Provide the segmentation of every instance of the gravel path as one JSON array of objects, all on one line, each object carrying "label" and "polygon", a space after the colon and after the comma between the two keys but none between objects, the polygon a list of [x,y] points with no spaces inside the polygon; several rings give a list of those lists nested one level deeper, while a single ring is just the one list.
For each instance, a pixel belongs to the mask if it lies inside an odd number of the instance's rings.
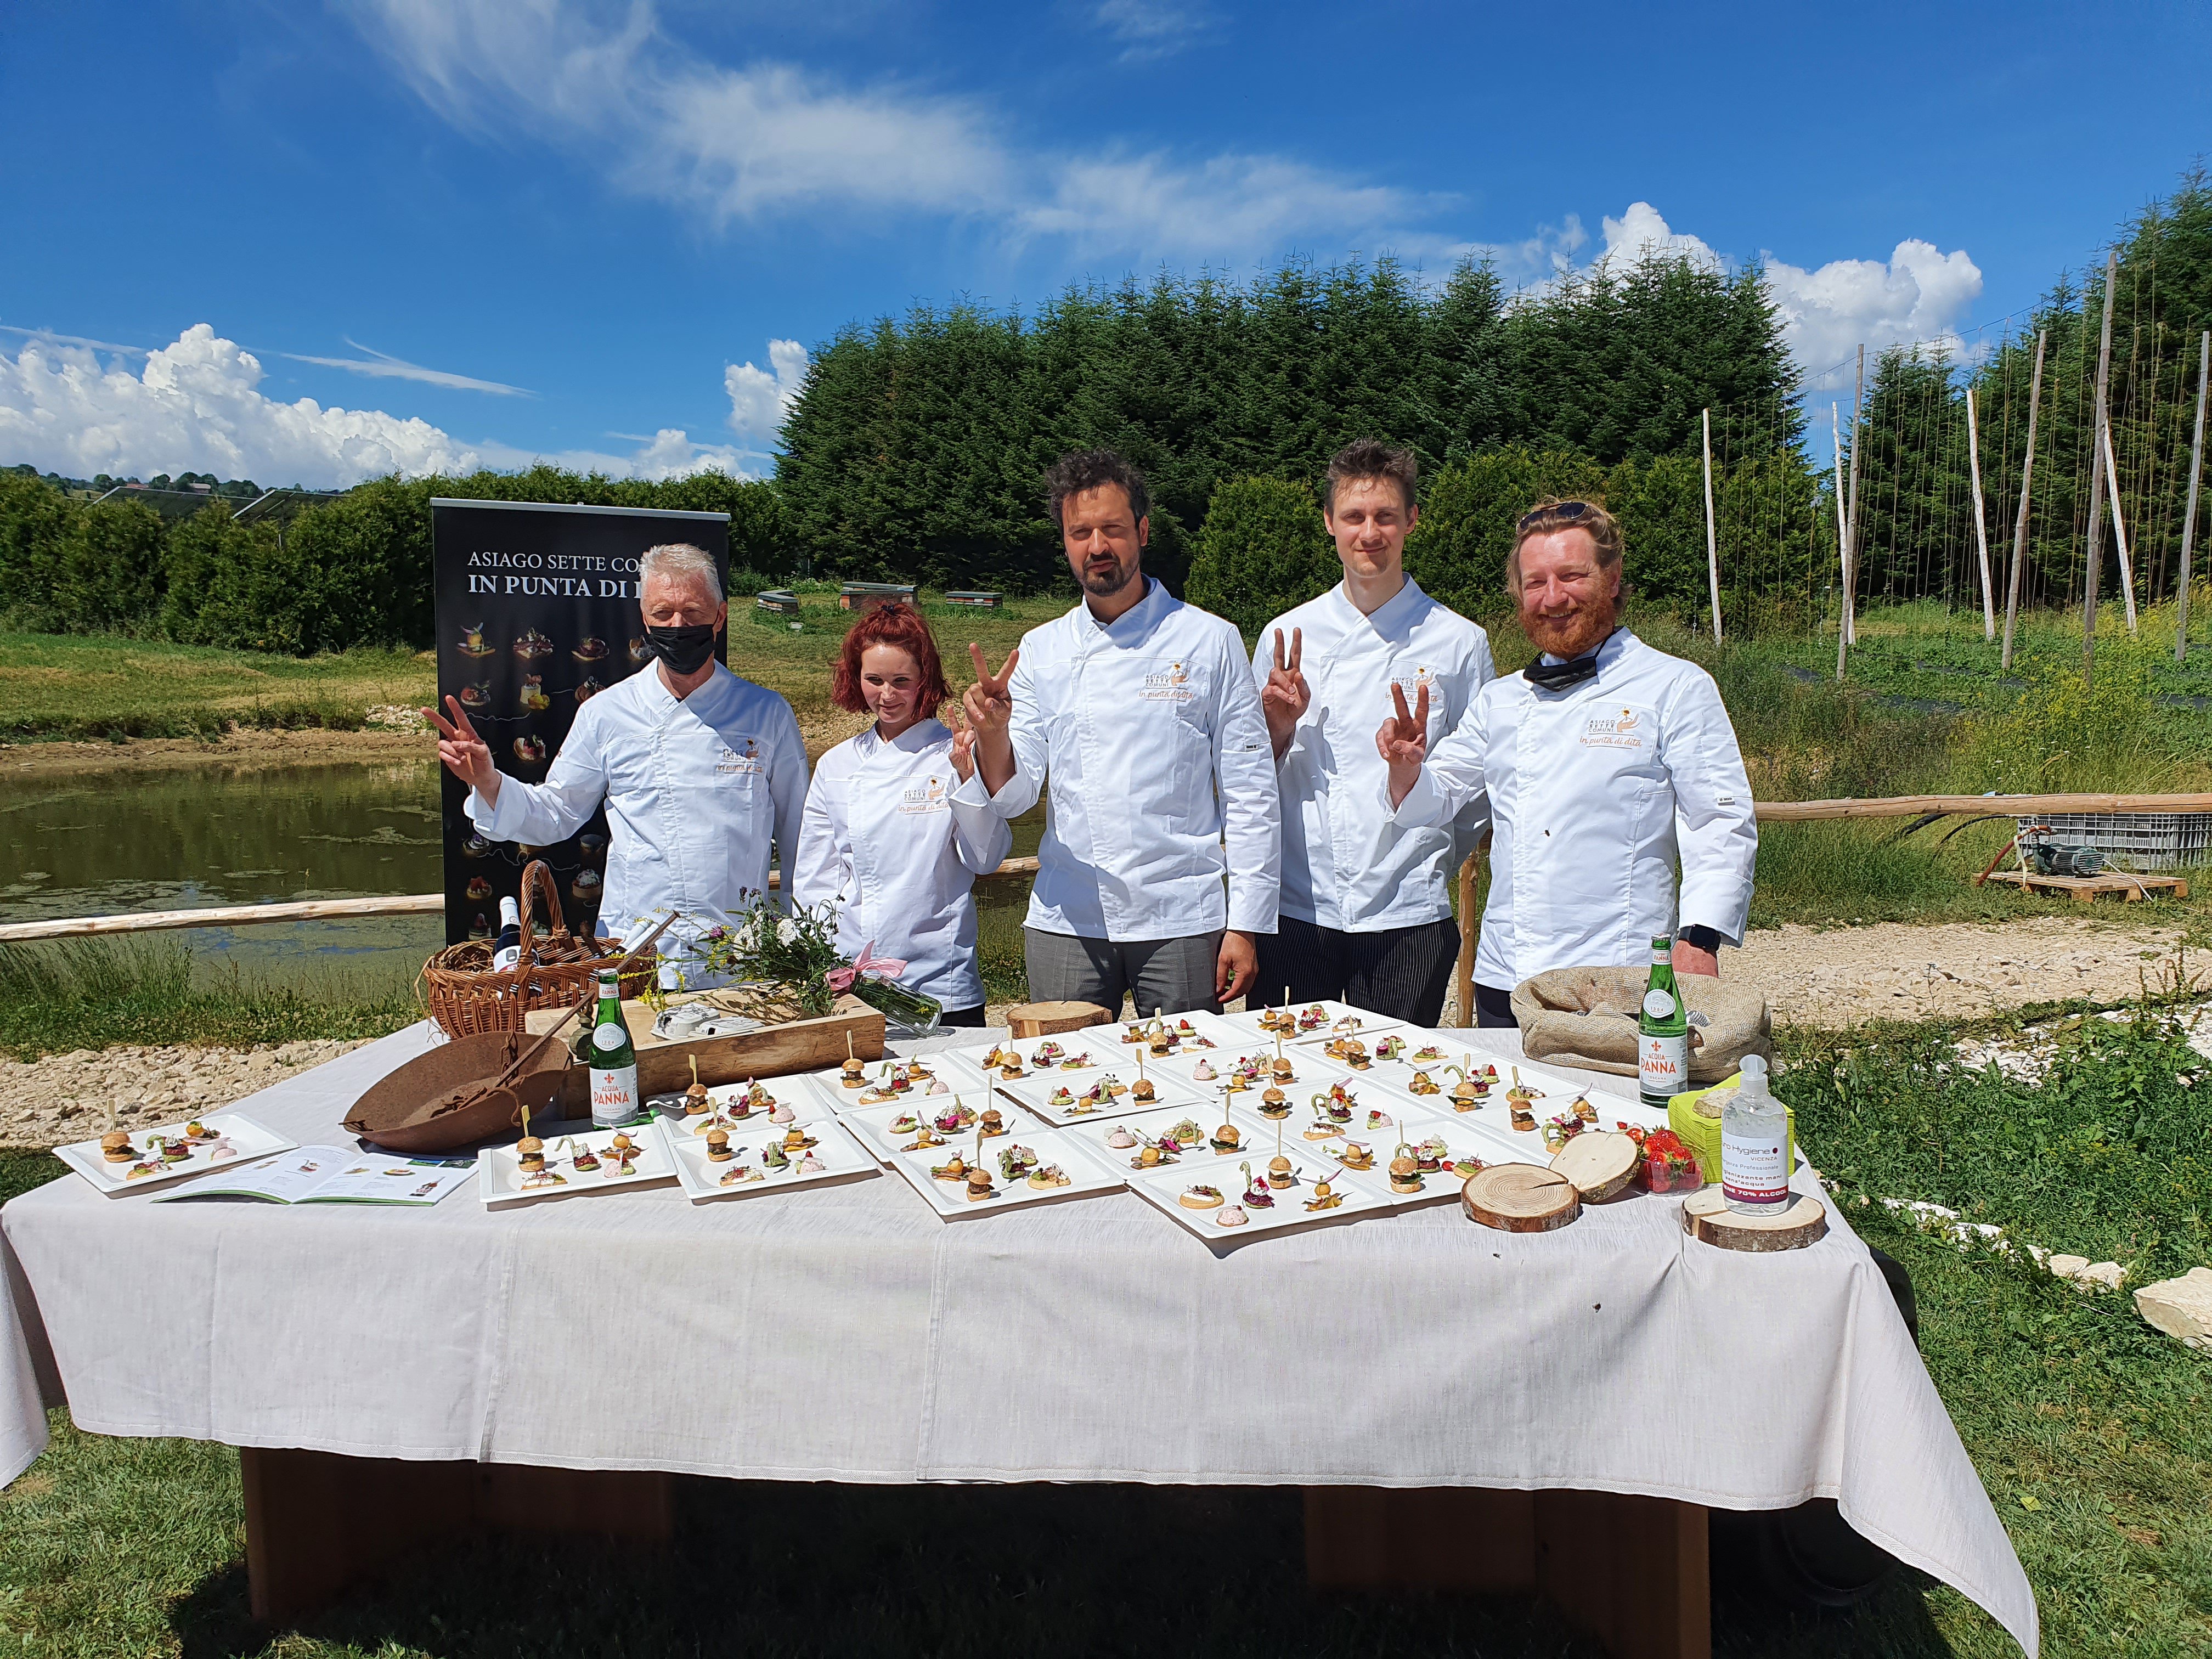
[{"label": "gravel path", "polygon": [[[2161,981],[2172,964],[2180,930],[2137,927],[2101,918],[2051,918],[1995,924],[1884,925],[1832,929],[1791,927],[1754,933],[1747,950],[1723,957],[1723,973],[1763,984],[1778,1023],[1839,1027],[1869,1018],[1936,1019],[1982,1017],[2000,1007],[2077,997],[2113,1001]],[[33,1063],[0,1060],[0,1146],[50,1146],[97,1135],[112,1102],[125,1124],[155,1122],[214,1109],[349,1050],[355,1043],[326,1040],[249,1049],[122,1047],[49,1056]],[[1003,1024],[1003,1010],[992,1009],[992,1024]]]}]

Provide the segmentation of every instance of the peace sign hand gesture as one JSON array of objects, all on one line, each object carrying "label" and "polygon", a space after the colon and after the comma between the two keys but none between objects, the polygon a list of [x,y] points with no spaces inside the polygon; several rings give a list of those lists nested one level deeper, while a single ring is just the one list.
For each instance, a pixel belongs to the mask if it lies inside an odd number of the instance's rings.
[{"label": "peace sign hand gesture", "polygon": [[1261,692],[1262,708],[1277,759],[1286,751],[1298,722],[1311,704],[1310,689],[1301,672],[1303,629],[1294,628],[1286,653],[1282,630],[1277,629],[1273,639],[1273,664]]},{"label": "peace sign hand gesture", "polygon": [[438,758],[459,778],[491,802],[495,800],[501,775],[494,763],[489,746],[478,735],[458,698],[449,694],[445,700],[453,717],[449,721],[431,707],[420,711],[439,732]]},{"label": "peace sign hand gesture", "polygon": [[[980,766],[984,787],[994,796],[1012,777],[1015,768],[1009,729],[1013,704],[1009,684],[1020,654],[1017,646],[994,676],[978,645],[971,641],[969,650],[977,680],[963,695],[962,704],[969,729],[967,748]],[[963,750],[956,737],[955,763],[957,766]]]},{"label": "peace sign hand gesture", "polygon": [[1426,758],[1429,690],[1426,683],[1419,686],[1415,707],[1409,711],[1401,685],[1393,682],[1391,690],[1396,713],[1383,722],[1376,738],[1379,753],[1388,765],[1390,797],[1394,804],[1401,802],[1419,776]]}]

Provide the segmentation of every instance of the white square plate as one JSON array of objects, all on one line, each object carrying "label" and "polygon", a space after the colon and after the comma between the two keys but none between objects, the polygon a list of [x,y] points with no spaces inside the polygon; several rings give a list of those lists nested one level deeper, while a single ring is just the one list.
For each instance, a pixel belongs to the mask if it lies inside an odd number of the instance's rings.
[{"label": "white square plate", "polygon": [[[56,1148],[56,1155],[97,1188],[108,1194],[157,1188],[181,1179],[231,1169],[276,1153],[294,1150],[300,1143],[283,1137],[242,1113],[219,1110],[194,1120],[185,1120],[149,1129],[129,1131],[134,1155],[129,1162],[106,1163],[98,1138]],[[180,1139],[189,1121],[216,1132],[216,1140],[190,1146],[190,1155],[181,1161],[168,1164],[148,1155],[154,1139]],[[217,1145],[227,1145],[236,1155],[215,1163],[209,1156]],[[158,1166],[151,1172],[131,1180],[129,1171],[149,1162]]]},{"label": "white square plate", "polygon": [[[840,1115],[836,1120],[885,1164],[908,1149],[946,1151],[972,1144],[983,1110],[997,1109],[1010,1133],[1034,1124],[1010,1103],[986,1090],[979,1094],[928,1097],[918,1101],[912,1097],[895,1104],[854,1109]],[[904,1114],[928,1122],[945,1139],[942,1149],[915,1149],[916,1129],[894,1132],[893,1121]],[[969,1118],[964,1126],[937,1122],[939,1114],[950,1114],[957,1106]]]},{"label": "white square plate", "polygon": [[[754,1118],[749,1130],[732,1131],[730,1145],[736,1156],[719,1163],[709,1158],[705,1140],[681,1135],[675,1124],[664,1118],[656,1124],[686,1197],[694,1204],[848,1182],[879,1174],[876,1161],[834,1118],[824,1115],[796,1126],[817,1144],[806,1152],[824,1166],[821,1170],[802,1174],[796,1156],[782,1171],[766,1167],[763,1154],[769,1139],[781,1139],[786,1131]],[[761,1178],[726,1183],[725,1179],[738,1170],[756,1172]]]},{"label": "white square plate", "polygon": [[[1164,1072],[1155,1072],[1148,1064],[1144,1079],[1153,1085],[1154,1098],[1149,1102],[1136,1099],[1133,1090],[1138,1079],[1133,1067],[1031,1079],[999,1084],[999,1092],[1055,1127],[1078,1124],[1101,1118],[1121,1117],[1169,1108],[1199,1115],[1207,1104],[1197,1086]],[[1087,1111],[1081,1109],[1082,1097],[1109,1077],[1132,1086],[1130,1091]],[[1072,1106],[1054,1105],[1050,1100],[1054,1091],[1065,1087],[1079,1103]]]},{"label": "white square plate", "polygon": [[[544,1144],[546,1171],[561,1178],[543,1187],[525,1187],[518,1150],[512,1145],[485,1148],[477,1154],[477,1187],[487,1209],[512,1207],[545,1200],[655,1186],[677,1179],[673,1160],[657,1121],[622,1130],[595,1130],[553,1137]],[[605,1157],[617,1133],[629,1133],[639,1153],[628,1176],[609,1174],[615,1164]],[[574,1166],[574,1158],[583,1147],[602,1160],[598,1168],[579,1172]]]},{"label": "white square plate", "polygon": [[[957,1151],[964,1160],[975,1155],[974,1135],[968,1135],[965,1144],[895,1155],[890,1169],[908,1182],[944,1220],[951,1221],[1120,1191],[1125,1184],[1121,1175],[1092,1158],[1087,1150],[1065,1132],[1038,1131],[983,1143],[993,1179],[994,1198],[970,1202],[963,1182],[939,1180],[930,1173],[932,1167],[946,1164]],[[1017,1144],[1036,1152],[1042,1165],[1058,1164],[1071,1179],[1067,1186],[1042,1188],[1029,1187],[1026,1179],[1010,1183],[1000,1176],[997,1161],[1000,1152]]]},{"label": "white square plate", "polygon": [[703,1137],[714,1127],[727,1129],[734,1139],[764,1133],[774,1112],[788,1106],[793,1122],[809,1122],[834,1116],[830,1104],[813,1080],[801,1076],[762,1079],[758,1085],[775,1104],[738,1116],[729,1109],[746,1091],[744,1085],[718,1085],[708,1090],[710,1110],[696,1115],[686,1115],[681,1096],[652,1096],[647,1103],[656,1109],[658,1121],[678,1140]]},{"label": "white square plate", "polygon": [[[1273,1193],[1275,1202],[1271,1208],[1246,1208],[1241,1203],[1240,1173],[1234,1164],[1228,1165],[1225,1180],[1220,1170],[1189,1170],[1184,1167],[1130,1177],[1128,1188],[1188,1231],[1212,1245],[1231,1245],[1250,1238],[1270,1237],[1389,1212],[1394,1206],[1387,1196],[1387,1182],[1373,1184],[1315,1158],[1288,1152],[1297,1170],[1292,1187]],[[1202,1182],[1222,1192],[1224,1206],[1201,1209],[1185,1208],[1179,1198],[1188,1188]],[[1310,1212],[1305,1207],[1319,1179],[1326,1179],[1342,1201],[1327,1211]],[[1220,1210],[1232,1203],[1245,1211],[1245,1224],[1228,1228],[1219,1224]],[[1255,1162],[1255,1175],[1262,1173],[1263,1163]]]},{"label": "white square plate", "polygon": [[[1314,1007],[1323,1011],[1321,1023],[1283,1034],[1285,1043],[1321,1043],[1334,1035],[1333,1026],[1340,1020],[1355,1020],[1358,1024],[1352,1033],[1370,1042],[1375,1034],[1409,1029],[1404,1022],[1329,999],[1317,1001],[1292,1003],[1288,1011],[1295,1018],[1304,1018]],[[1266,1008],[1249,1008],[1245,1012],[1221,1017],[1241,1032],[1255,1033],[1272,1044],[1275,1033],[1261,1024],[1261,1014],[1276,1011],[1272,1005]]]},{"label": "white square plate", "polygon": [[[1195,1123],[1200,1132],[1194,1147],[1176,1152],[1174,1164],[1154,1166],[1193,1169],[1224,1164],[1233,1170],[1238,1159],[1250,1158],[1261,1136],[1257,1121],[1243,1114],[1232,1114],[1230,1121],[1240,1133],[1239,1149],[1225,1153],[1217,1151],[1211,1142],[1223,1119],[1218,1108],[1205,1110],[1170,1108],[1119,1118],[1089,1120],[1059,1132],[1075,1139],[1108,1167],[1133,1176],[1140,1170],[1137,1160],[1146,1143],[1163,1144],[1169,1131],[1180,1122]],[[1130,1136],[1133,1144],[1123,1147],[1112,1144],[1117,1133]]]},{"label": "white square plate", "polygon": [[[914,1077],[910,1068],[917,1061],[930,1068],[931,1075],[946,1085],[947,1091],[972,1095],[986,1085],[979,1072],[956,1060],[947,1063],[943,1054],[932,1053],[906,1061],[892,1057],[864,1063],[865,1085],[858,1089],[845,1087],[842,1066],[804,1074],[838,1115],[848,1110],[925,1097],[929,1079]],[[885,1096],[884,1081],[903,1072],[910,1080],[909,1088]]]}]

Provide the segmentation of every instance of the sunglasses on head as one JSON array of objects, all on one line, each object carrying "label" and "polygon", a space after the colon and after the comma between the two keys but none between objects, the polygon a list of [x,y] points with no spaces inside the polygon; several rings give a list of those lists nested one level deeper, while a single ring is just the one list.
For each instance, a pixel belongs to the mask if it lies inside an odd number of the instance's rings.
[{"label": "sunglasses on head", "polygon": [[1580,501],[1567,501],[1540,507],[1523,515],[1518,521],[1517,529],[1525,530],[1536,522],[1547,518],[1570,522],[1579,520],[1595,510],[1589,503]]}]

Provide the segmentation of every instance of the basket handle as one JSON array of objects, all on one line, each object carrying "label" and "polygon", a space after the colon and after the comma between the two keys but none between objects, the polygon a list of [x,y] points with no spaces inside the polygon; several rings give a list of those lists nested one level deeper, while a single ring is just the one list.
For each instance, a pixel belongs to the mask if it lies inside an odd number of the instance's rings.
[{"label": "basket handle", "polygon": [[543,898],[552,932],[558,933],[566,932],[557,882],[547,863],[541,860],[533,860],[526,866],[520,885],[521,896],[520,912],[520,955],[515,970],[520,975],[532,959],[535,899]]}]

